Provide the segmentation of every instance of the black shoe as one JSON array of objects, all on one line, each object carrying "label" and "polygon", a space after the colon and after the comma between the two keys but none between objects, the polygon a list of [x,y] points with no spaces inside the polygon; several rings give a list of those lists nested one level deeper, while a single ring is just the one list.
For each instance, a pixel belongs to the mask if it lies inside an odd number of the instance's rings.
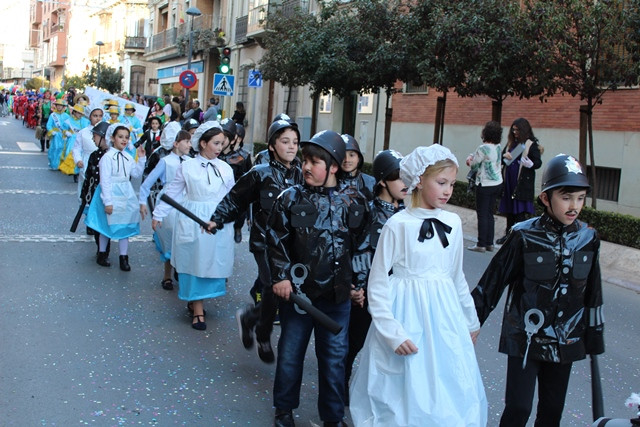
[{"label": "black shoe", "polygon": [[507,239],[507,235],[504,236],[496,240],[496,244],[501,245],[505,243]]},{"label": "black shoe", "polygon": [[86,235],[95,235],[95,231],[91,228],[87,226],[86,229]]},{"label": "black shoe", "polygon": [[241,243],[242,239],[242,234],[241,229],[235,229],[234,239],[236,243]]},{"label": "black shoe", "polygon": [[255,335],[253,330],[247,322],[247,318],[246,313],[251,310],[252,306],[248,304],[244,309],[238,309],[235,314],[238,326],[240,338],[244,348],[248,350],[252,348],[254,344]]},{"label": "black shoe", "polygon": [[275,361],[275,356],[273,350],[271,346],[270,339],[265,341],[257,341],[257,349],[259,357],[263,362],[270,364]]},{"label": "black shoe", "polygon": [[174,288],[172,279],[168,278],[170,279],[166,279],[162,280],[161,284],[163,289],[166,290],[173,290]]},{"label": "black shoe", "polygon": [[120,255],[119,257],[120,269],[123,271],[130,271],[131,269],[128,260],[128,255]]},{"label": "black shoe", "polygon": [[[204,315],[194,315],[193,318],[196,319],[196,323],[192,323],[192,328],[198,330],[202,331],[206,330],[206,324],[204,320]],[[201,318],[203,319],[201,322],[200,319]]]},{"label": "black shoe", "polygon": [[286,410],[276,409],[275,413],[274,422],[274,427],[295,427],[295,424],[291,410]]},{"label": "black shoe", "polygon": [[96,259],[97,264],[102,265],[100,266],[108,267],[111,265],[108,259],[108,252],[98,252],[97,261]]},{"label": "black shoe", "polygon": [[75,174],[73,176],[73,181],[74,183],[78,183],[78,176],[79,175]]}]

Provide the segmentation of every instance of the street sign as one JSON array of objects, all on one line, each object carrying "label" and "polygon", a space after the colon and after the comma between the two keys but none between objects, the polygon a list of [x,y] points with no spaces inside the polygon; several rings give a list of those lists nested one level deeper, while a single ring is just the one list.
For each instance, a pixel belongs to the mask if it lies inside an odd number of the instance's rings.
[{"label": "street sign", "polygon": [[233,96],[235,76],[226,74],[214,73],[213,91],[213,95],[224,96]]},{"label": "street sign", "polygon": [[248,87],[261,88],[263,85],[263,81],[261,72],[262,71],[253,69],[249,71],[248,83]]},{"label": "street sign", "polygon": [[181,72],[179,76],[179,82],[182,87],[189,89],[193,88],[197,82],[197,78],[195,73],[193,71],[189,70],[184,70],[186,71]]}]

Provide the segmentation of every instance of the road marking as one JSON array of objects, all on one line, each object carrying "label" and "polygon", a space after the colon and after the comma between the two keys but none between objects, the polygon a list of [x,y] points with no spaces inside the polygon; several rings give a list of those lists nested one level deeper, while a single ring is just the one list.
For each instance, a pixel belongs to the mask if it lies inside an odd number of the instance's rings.
[{"label": "road marking", "polygon": [[21,166],[0,166],[0,169],[17,169],[36,170],[48,170],[51,168],[45,167],[39,167]]},{"label": "road marking", "polygon": [[[20,155],[45,155],[45,153],[41,152],[32,152],[12,151],[0,151],[0,154]],[[40,151],[40,149],[37,150]]]},{"label": "road marking", "polygon": [[16,143],[22,151],[30,151],[28,152],[38,151],[38,152],[42,149],[35,144],[36,143],[30,142],[18,142],[20,141],[16,142]]},{"label": "road marking", "polygon": [[[96,242],[93,236],[83,234],[73,235],[74,234],[66,235],[40,234],[34,235],[0,235],[0,242],[49,242],[53,243],[66,242],[72,243],[79,242]],[[135,236],[129,238],[129,241],[138,242],[151,242],[153,238],[151,234],[144,234]]]},{"label": "road marking", "polygon": [[33,190],[11,189],[0,189],[0,194],[21,194],[38,195],[42,194],[49,195],[77,195],[77,191],[71,191],[49,190]]}]

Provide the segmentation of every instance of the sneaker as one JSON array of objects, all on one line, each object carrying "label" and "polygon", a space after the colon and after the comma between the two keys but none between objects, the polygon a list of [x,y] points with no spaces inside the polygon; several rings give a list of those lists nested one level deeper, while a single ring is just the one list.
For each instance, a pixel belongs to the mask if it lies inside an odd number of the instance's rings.
[{"label": "sneaker", "polygon": [[494,246],[492,245],[487,246],[485,247],[486,251],[491,252],[495,251],[494,250]]},{"label": "sneaker", "polygon": [[253,347],[255,335],[253,329],[247,325],[245,313],[251,309],[251,305],[247,305],[244,309],[238,309],[236,312],[236,318],[239,330],[239,335],[243,345],[245,349],[249,350]]},{"label": "sneaker", "polygon": [[264,362],[270,364],[275,361],[275,356],[273,350],[271,346],[270,339],[265,341],[257,341],[257,349],[259,358]]},{"label": "sneaker", "polygon": [[474,245],[466,248],[468,249],[468,250],[476,252],[482,253],[486,252],[486,248],[482,246]]}]

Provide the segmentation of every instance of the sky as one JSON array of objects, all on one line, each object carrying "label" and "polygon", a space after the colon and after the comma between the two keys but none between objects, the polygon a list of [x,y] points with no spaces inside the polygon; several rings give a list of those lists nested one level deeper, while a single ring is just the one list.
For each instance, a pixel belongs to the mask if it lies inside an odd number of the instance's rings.
[{"label": "sky", "polygon": [[0,0],[0,16],[2,16],[2,27],[0,31],[0,44],[5,49],[0,49],[4,51],[3,60],[4,67],[20,68],[24,67],[23,58],[24,53],[28,48],[29,14],[29,0]]}]

